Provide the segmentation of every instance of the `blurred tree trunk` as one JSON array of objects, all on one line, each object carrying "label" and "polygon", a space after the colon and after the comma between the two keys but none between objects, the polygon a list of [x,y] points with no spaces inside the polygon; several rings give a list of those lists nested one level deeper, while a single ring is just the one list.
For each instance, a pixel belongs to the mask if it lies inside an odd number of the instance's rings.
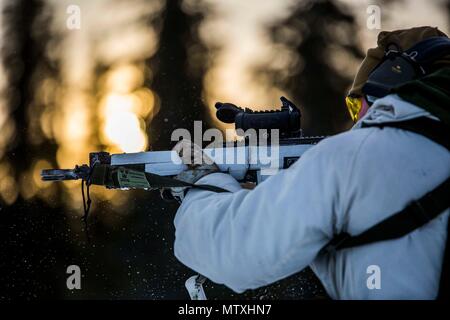
[{"label": "blurred tree trunk", "polygon": [[[201,15],[190,15],[183,11],[182,0],[168,0],[160,24],[161,29],[159,43],[159,49],[155,56],[148,62],[155,75],[151,86],[159,96],[160,110],[149,125],[148,134],[152,150],[166,149],[173,145],[170,138],[174,129],[185,128],[192,131],[194,120],[205,120],[207,112],[202,100],[202,85],[204,66],[192,66],[192,61],[187,60],[191,54],[190,50],[196,50],[198,54],[202,55],[202,48],[198,39],[196,27],[201,19]],[[192,47],[195,42],[196,47]]]},{"label": "blurred tree trunk", "polygon": [[[3,3],[3,13],[2,26],[3,31],[2,60],[6,75],[7,89],[5,96],[10,112],[9,120],[15,123],[15,131],[4,160],[10,163],[17,190],[22,186],[25,190],[32,182],[32,176],[26,174],[36,159],[45,158],[54,163],[55,144],[46,139],[40,130],[40,116],[45,106],[43,101],[38,98],[37,89],[44,79],[57,76],[56,68],[48,59],[46,50],[48,41],[51,37],[49,29],[51,14],[45,2],[40,0],[11,0]],[[59,207],[49,207],[47,203],[37,198],[28,199],[22,195],[10,206],[0,206],[3,221],[0,225],[0,254],[3,258],[0,264],[0,281],[2,288],[0,299],[11,300],[17,298],[28,299],[62,297],[65,293],[65,270],[68,265],[80,259],[72,249],[73,239],[67,235],[70,231],[68,220]],[[56,193],[53,199],[62,199]]]},{"label": "blurred tree trunk", "polygon": [[7,102],[11,111],[10,116],[15,125],[15,131],[6,156],[14,169],[14,174],[17,185],[21,184],[25,173],[37,158],[46,158],[51,162],[55,162],[54,157],[56,150],[56,145],[45,139],[40,127],[40,117],[45,106],[38,104],[42,103],[37,98],[37,86],[48,76],[54,77],[56,73],[55,69],[49,61],[46,50],[50,32],[48,26],[51,18],[48,9],[42,0],[15,0],[5,3],[3,12],[4,20],[2,27],[7,32],[4,32],[4,44],[2,54],[3,63],[5,68],[8,86]]},{"label": "blurred tree trunk", "polygon": [[15,135],[8,154],[9,161],[14,164],[16,181],[19,180],[20,174],[28,168],[30,164],[30,157],[26,154],[30,151],[27,138],[28,134],[28,124],[27,111],[32,93],[31,82],[31,77],[42,49],[36,51],[36,45],[32,36],[33,32],[33,24],[42,6],[42,2],[38,0],[7,2],[4,10],[5,22],[5,42],[6,47],[3,52],[3,57],[10,89],[9,104],[11,111],[11,117],[15,124]]},{"label": "blurred tree trunk", "polygon": [[[308,0],[299,4],[289,18],[273,27],[272,32],[274,41],[285,45],[295,52],[300,59],[300,64],[295,72],[286,78],[280,80],[281,86],[286,88],[293,95],[293,99],[301,106],[303,113],[303,128],[306,135],[324,135],[335,134],[348,128],[350,123],[344,100],[348,89],[352,82],[352,77],[339,71],[336,65],[335,58],[339,55],[339,63],[346,64],[348,59],[362,59],[363,55],[357,44],[358,26],[350,11],[334,0],[322,0],[318,1]],[[279,33],[287,28],[295,33],[294,41],[286,41]]]}]

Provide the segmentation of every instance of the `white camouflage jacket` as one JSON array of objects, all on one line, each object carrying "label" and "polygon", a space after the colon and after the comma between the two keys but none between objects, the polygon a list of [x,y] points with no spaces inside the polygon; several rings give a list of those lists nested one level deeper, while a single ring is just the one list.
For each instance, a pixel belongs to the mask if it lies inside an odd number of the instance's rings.
[{"label": "white camouflage jacket", "polygon": [[[232,191],[232,193],[216,193],[198,190],[189,191],[178,211],[174,221],[176,229],[175,255],[181,262],[215,282],[223,284],[238,292],[256,288],[272,283],[300,271],[309,265],[321,281],[329,295],[335,299],[433,299],[437,295],[447,232],[449,210],[421,228],[402,238],[339,251],[333,254],[319,254],[320,249],[336,235],[343,231],[356,235],[405,207],[411,200],[419,198],[450,176],[450,151],[418,134],[393,128],[360,128],[361,122],[382,122],[406,120],[430,114],[393,94],[377,101],[365,116],[352,130],[326,139],[306,152],[293,166],[269,178],[251,191],[242,189],[237,181],[228,174],[216,173],[202,178],[198,183],[216,185]],[[379,284],[374,286],[373,275],[378,276]]]}]

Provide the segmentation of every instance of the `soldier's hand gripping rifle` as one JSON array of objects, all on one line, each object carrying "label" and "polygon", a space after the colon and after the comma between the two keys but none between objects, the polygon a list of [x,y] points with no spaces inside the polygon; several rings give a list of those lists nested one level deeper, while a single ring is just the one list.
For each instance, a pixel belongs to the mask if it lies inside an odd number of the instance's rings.
[{"label": "soldier's hand gripping rifle", "polygon": [[[204,153],[216,163],[221,172],[228,173],[241,182],[250,182],[257,184],[261,182],[271,173],[279,169],[286,169],[299,158],[308,149],[322,139],[321,137],[303,137],[300,125],[300,111],[293,103],[282,97],[282,105],[281,110],[256,112],[246,108],[241,108],[229,103],[216,103],[217,119],[227,123],[235,123],[235,128],[246,132],[250,129],[259,130],[278,130],[279,138],[275,149],[274,144],[260,141],[252,144],[248,136],[242,142],[226,143],[222,146],[202,149]],[[154,151],[134,153],[112,154],[105,152],[95,152],[89,154],[89,165],[77,166],[73,169],[55,169],[43,170],[41,174],[42,180],[47,181],[82,180],[83,198],[84,200],[84,187],[87,187],[87,203],[84,202],[86,219],[90,206],[89,185],[100,185],[108,188],[131,189],[135,188],[151,190],[178,187],[192,187],[219,192],[224,190],[213,186],[192,184],[173,178],[188,168],[181,160],[177,152],[172,151]],[[269,155],[270,161],[266,161]]]}]

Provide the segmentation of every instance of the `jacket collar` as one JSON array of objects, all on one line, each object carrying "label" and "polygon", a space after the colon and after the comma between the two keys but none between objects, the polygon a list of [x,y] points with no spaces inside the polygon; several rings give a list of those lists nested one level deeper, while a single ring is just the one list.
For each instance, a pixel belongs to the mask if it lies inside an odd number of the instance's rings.
[{"label": "jacket collar", "polygon": [[364,117],[361,118],[351,129],[359,129],[363,123],[368,124],[375,124],[410,120],[421,117],[428,117],[438,121],[438,119],[433,116],[428,112],[417,106],[402,99],[397,94],[392,94],[376,101],[370,108]]}]

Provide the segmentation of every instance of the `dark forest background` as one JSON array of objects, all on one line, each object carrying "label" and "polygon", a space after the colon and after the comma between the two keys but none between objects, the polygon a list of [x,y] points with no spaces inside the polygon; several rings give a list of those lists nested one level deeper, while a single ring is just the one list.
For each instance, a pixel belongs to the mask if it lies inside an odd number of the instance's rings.
[{"label": "dark forest background", "polygon": [[[0,199],[0,300],[21,299],[83,298],[92,299],[188,299],[183,282],[194,273],[177,261],[173,254],[174,227],[172,221],[177,208],[175,204],[161,201],[158,194],[134,190],[128,198],[127,215],[115,215],[115,224],[105,223],[110,218],[112,205],[107,201],[96,201],[89,222],[90,242],[86,237],[79,213],[65,206],[62,187],[55,187],[47,200],[39,197],[26,198],[20,192],[13,203],[7,204]],[[331,64],[329,56],[336,50],[359,61],[365,56],[355,35],[360,27],[351,11],[337,1],[331,0],[316,1],[306,0],[299,2],[288,18],[266,28],[273,42],[289,47],[302,60],[302,68],[295,68],[287,75],[261,68],[254,71],[291,94],[290,98],[301,107],[305,122],[304,131],[311,135],[332,135],[345,130],[350,126],[343,100],[352,80],[350,74],[341,72]],[[30,177],[26,174],[36,157],[45,158],[52,166],[57,166],[56,155],[58,146],[56,142],[41,135],[39,139],[30,139],[30,135],[45,107],[35,97],[35,90],[43,76],[59,81],[61,67],[58,60],[50,59],[46,53],[50,41],[57,41],[65,35],[52,33],[48,27],[54,13],[44,0],[15,0],[4,3],[1,29],[4,35],[1,56],[8,85],[2,93],[10,111],[9,121],[14,124],[15,132],[9,140],[1,159],[12,164],[12,178],[18,185]],[[197,29],[208,9],[187,12],[179,0],[169,0],[160,15],[148,21],[159,30],[159,44],[156,53],[144,62],[153,72],[152,78],[145,81],[157,93],[160,104],[158,113],[149,121],[147,129],[152,150],[164,150],[172,147],[169,137],[173,129],[185,126],[195,120],[202,120],[211,124],[202,93],[207,64],[189,67],[193,43],[197,60],[206,62],[212,53],[202,44]],[[251,299],[324,299],[326,295],[318,282],[308,269],[275,284],[238,295],[223,286],[208,282],[205,287],[208,298]],[[72,264],[79,265],[82,271],[82,289],[69,291],[66,287],[66,267]],[[279,36],[286,27],[297,32],[289,38]],[[108,71],[109,65],[98,66],[98,77]],[[337,37],[333,30],[338,25],[341,31]],[[450,13],[450,1],[447,6]]]}]

